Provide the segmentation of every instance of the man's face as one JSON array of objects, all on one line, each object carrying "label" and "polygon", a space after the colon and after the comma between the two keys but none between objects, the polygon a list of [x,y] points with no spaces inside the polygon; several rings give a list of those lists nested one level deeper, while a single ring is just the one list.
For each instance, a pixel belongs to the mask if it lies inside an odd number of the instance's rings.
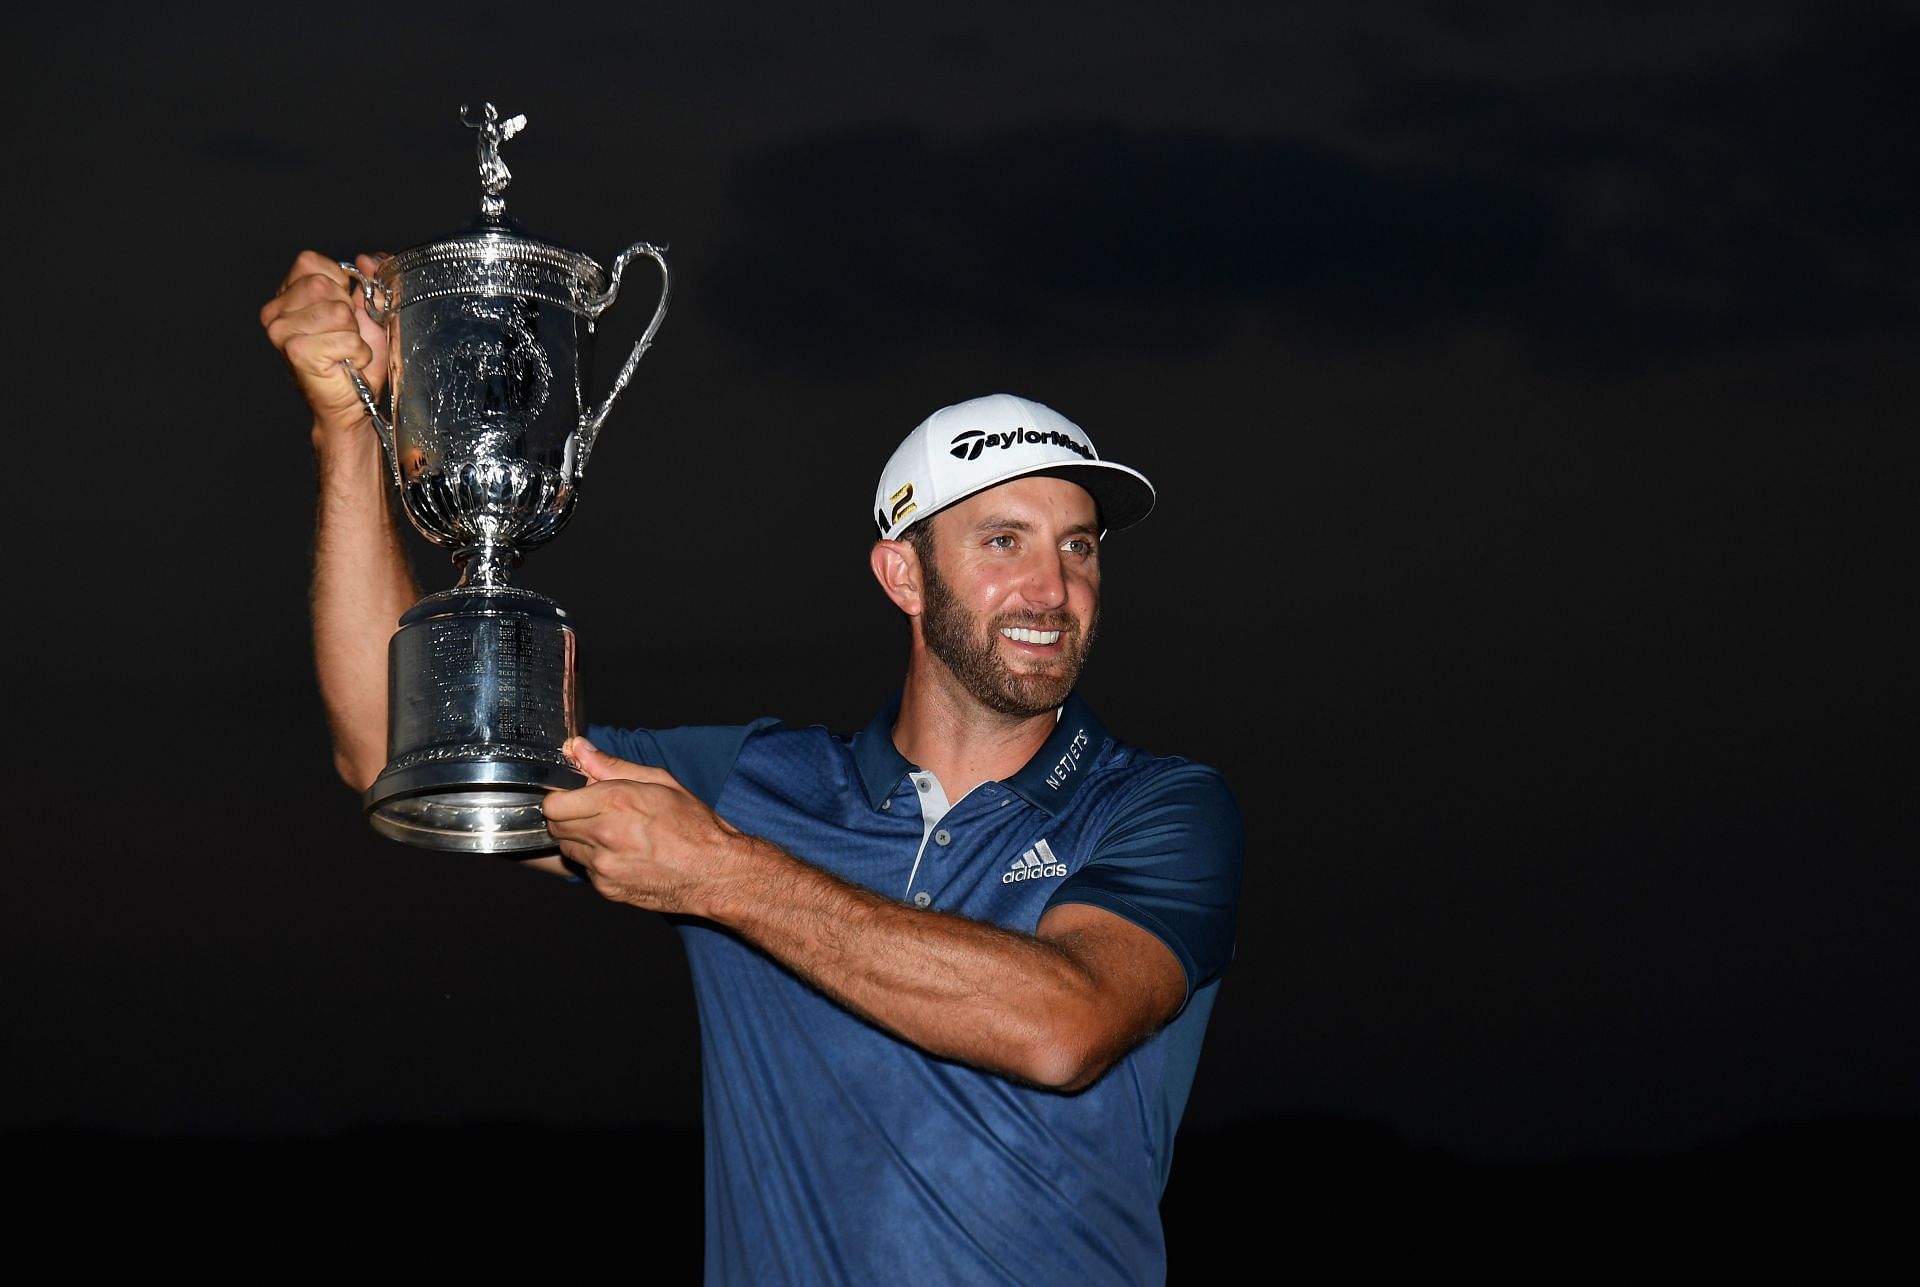
[{"label": "man's face", "polygon": [[923,599],[921,626],[926,647],[977,701],[1001,714],[1027,718],[1057,709],[1078,680],[1098,623],[1098,513],[1089,493],[1062,479],[1036,477],[1001,484],[929,518],[931,540],[920,541]]}]

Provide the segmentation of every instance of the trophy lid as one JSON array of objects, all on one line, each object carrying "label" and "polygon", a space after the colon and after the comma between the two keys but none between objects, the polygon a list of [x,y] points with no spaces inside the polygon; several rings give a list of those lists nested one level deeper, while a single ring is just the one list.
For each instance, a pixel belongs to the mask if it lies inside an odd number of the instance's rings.
[{"label": "trophy lid", "polygon": [[460,110],[463,123],[476,131],[476,147],[482,192],[479,213],[462,228],[445,237],[408,248],[389,258],[377,275],[393,294],[396,307],[453,294],[512,294],[542,299],[591,315],[589,304],[606,294],[607,272],[587,254],[534,236],[506,214],[504,192],[512,176],[500,156],[500,145],[523,130],[528,120],[523,113],[502,121],[494,104],[487,102],[477,120],[463,103]]}]

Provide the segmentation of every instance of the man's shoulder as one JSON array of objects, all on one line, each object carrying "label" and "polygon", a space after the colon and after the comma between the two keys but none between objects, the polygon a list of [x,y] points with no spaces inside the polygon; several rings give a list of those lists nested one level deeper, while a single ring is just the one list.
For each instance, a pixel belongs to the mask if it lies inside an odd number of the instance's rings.
[{"label": "man's shoulder", "polygon": [[655,727],[594,723],[587,726],[586,737],[603,750],[640,763],[654,763],[663,751],[698,754],[720,747],[737,747],[749,739],[783,727],[783,722],[774,717],[762,717],[743,724],[710,724]]},{"label": "man's shoulder", "polygon": [[1102,907],[1156,935],[1175,953],[1186,975],[1189,993],[1219,977],[1233,958],[1237,909],[1244,865],[1245,825],[1242,811],[1223,772],[1212,765],[1180,755],[1153,753],[1109,737],[1097,754],[1073,802],[1086,844],[1048,904],[1084,903]]},{"label": "man's shoulder", "polygon": [[1176,754],[1154,753],[1117,743],[1095,763],[1085,790],[1090,803],[1103,814],[1103,829],[1109,834],[1175,828],[1190,835],[1200,831],[1219,839],[1218,851],[1236,853],[1243,841],[1244,819],[1240,803],[1224,772],[1213,765]]},{"label": "man's shoulder", "polygon": [[737,725],[688,725],[659,728],[627,727],[591,723],[586,738],[604,751],[634,763],[664,769],[702,800],[711,803],[750,742],[784,726],[774,717],[765,717]]},{"label": "man's shoulder", "polygon": [[1097,766],[1107,771],[1147,777],[1168,773],[1187,773],[1225,778],[1221,770],[1207,762],[1184,754],[1155,751],[1133,744],[1110,732]]},{"label": "man's shoulder", "polygon": [[1097,711],[1076,692],[1070,696],[1060,711],[1056,731],[1027,771],[1042,768],[1057,770],[1061,785],[1079,769],[1085,769],[1087,779],[1098,779],[1109,789],[1139,787],[1158,782],[1170,784],[1195,783],[1225,789],[1225,774],[1211,765],[1191,756],[1149,750],[1108,727]]},{"label": "man's shoulder", "polygon": [[851,744],[851,737],[820,724],[797,725],[769,715],[738,725],[689,725],[660,728],[648,728],[590,725],[587,739],[615,756],[637,763],[665,769],[696,795],[711,803],[729,778],[744,767],[794,765],[799,761],[844,756]]},{"label": "man's shoulder", "polygon": [[1097,793],[1127,799],[1142,795],[1191,797],[1209,802],[1238,814],[1238,803],[1224,771],[1212,764],[1180,754],[1149,751],[1110,734],[1090,770],[1089,785],[1105,788]]}]

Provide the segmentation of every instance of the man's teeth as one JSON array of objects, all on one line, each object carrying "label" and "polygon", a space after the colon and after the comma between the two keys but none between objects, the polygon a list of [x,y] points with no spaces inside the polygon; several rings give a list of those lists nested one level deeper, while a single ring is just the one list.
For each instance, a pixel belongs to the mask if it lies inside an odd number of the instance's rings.
[{"label": "man's teeth", "polygon": [[1055,643],[1060,637],[1061,632],[1057,630],[1038,630],[1014,627],[1001,628],[1000,633],[1011,640],[1022,643],[1048,645]]}]

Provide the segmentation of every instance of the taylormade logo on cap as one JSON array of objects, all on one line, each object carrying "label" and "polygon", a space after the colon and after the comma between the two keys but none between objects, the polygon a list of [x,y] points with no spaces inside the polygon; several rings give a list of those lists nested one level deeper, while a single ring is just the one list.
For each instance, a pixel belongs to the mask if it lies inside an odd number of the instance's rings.
[{"label": "taylormade logo on cap", "polygon": [[882,539],[896,538],[913,525],[944,508],[994,486],[1033,474],[1058,477],[1082,486],[1096,501],[1103,531],[1127,527],[1145,517],[1156,500],[1151,484],[1134,469],[1101,459],[1090,438],[1079,426],[1046,405],[1008,394],[994,394],[945,407],[929,416],[899,444],[883,471],[873,500],[875,524]]},{"label": "taylormade logo on cap", "polygon": [[970,462],[978,459],[987,447],[1010,448],[1017,444],[1057,445],[1071,449],[1087,460],[1096,458],[1090,448],[1068,435],[1055,430],[1038,431],[1022,426],[1007,432],[988,432],[977,429],[966,430],[955,436],[950,446],[951,453],[955,458]]}]

